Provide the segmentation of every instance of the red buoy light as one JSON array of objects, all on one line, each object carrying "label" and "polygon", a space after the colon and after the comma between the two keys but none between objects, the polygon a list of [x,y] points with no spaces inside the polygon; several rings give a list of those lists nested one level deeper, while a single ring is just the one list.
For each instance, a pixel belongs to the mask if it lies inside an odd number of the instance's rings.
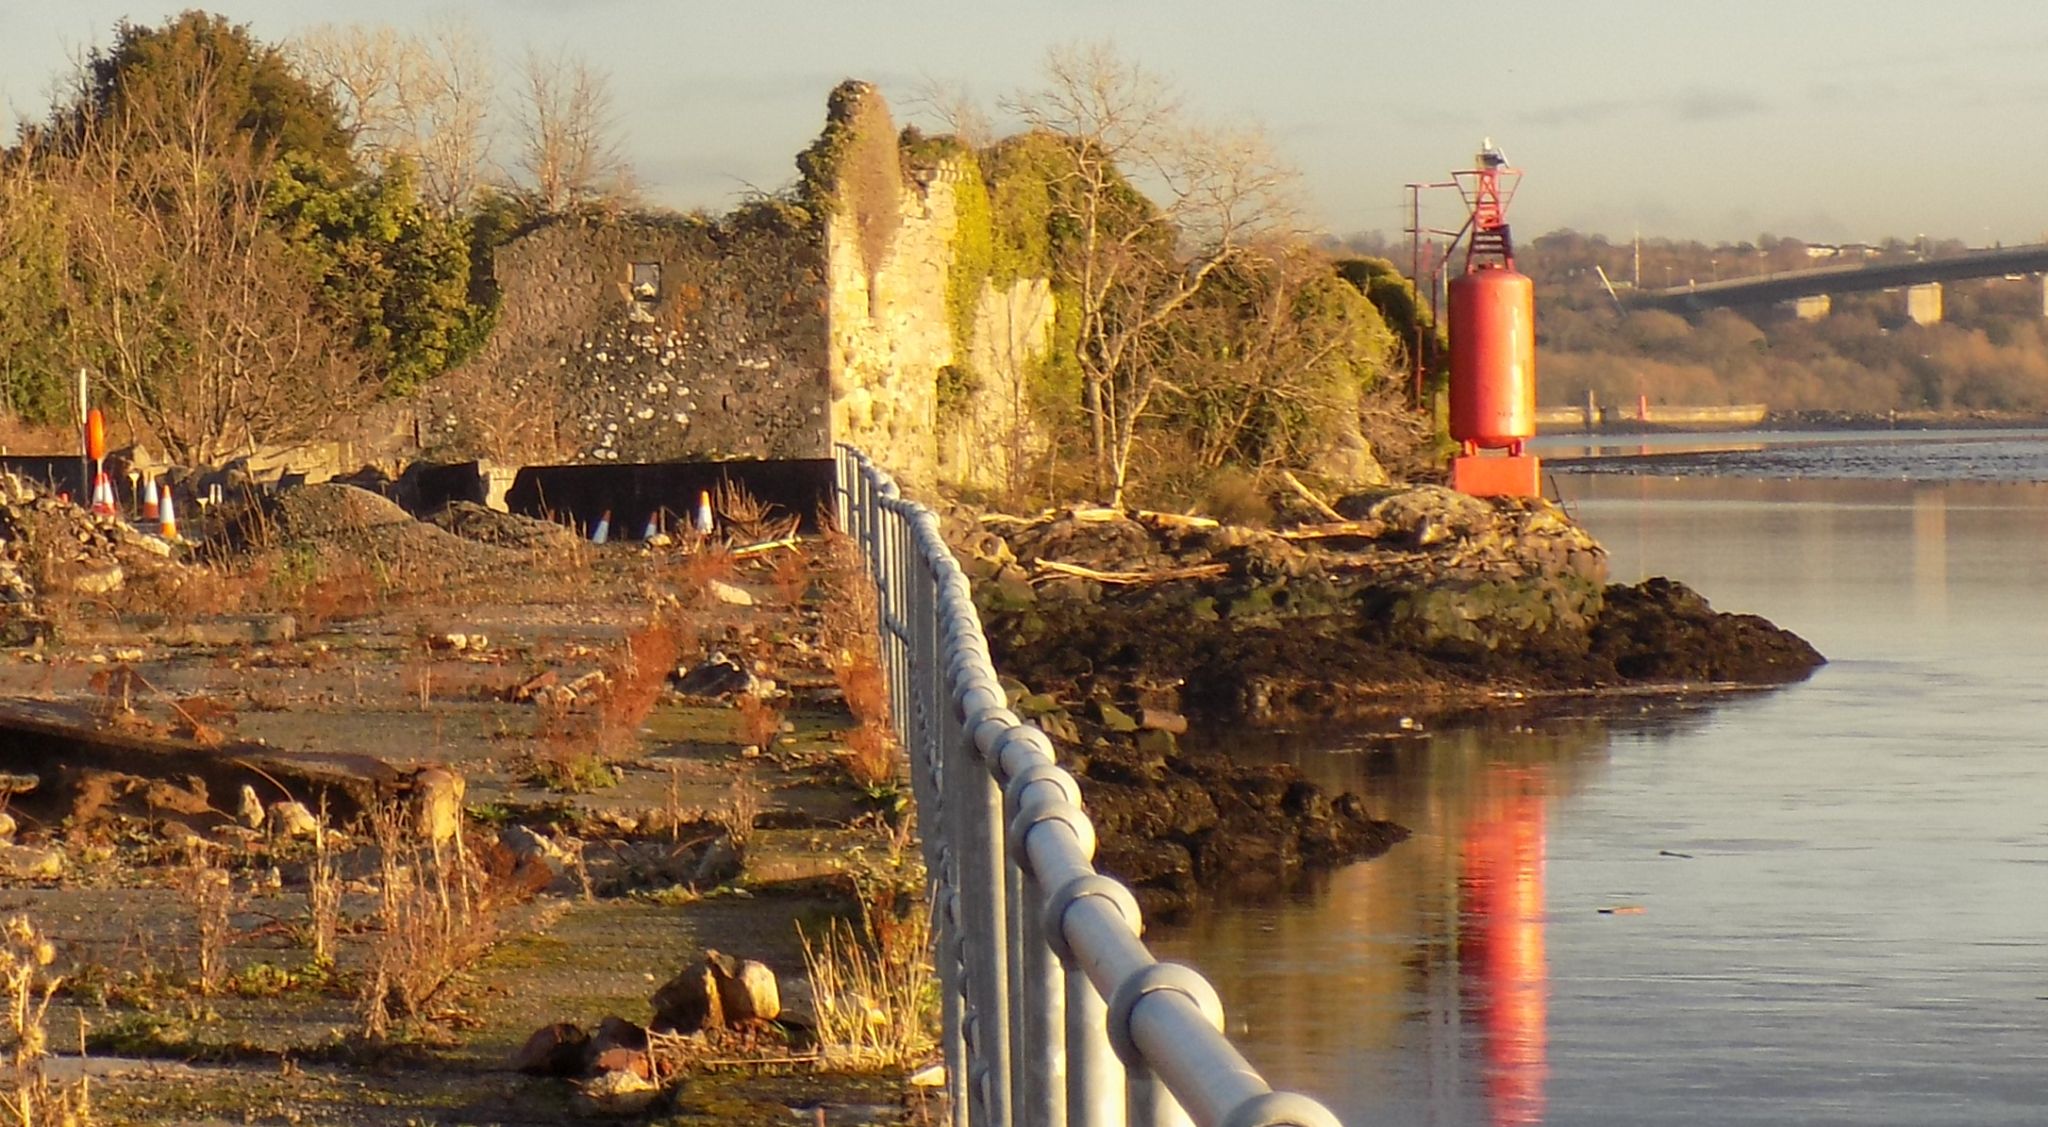
[{"label": "red buoy light", "polygon": [[1523,442],[1535,434],[1535,361],[1532,281],[1529,277],[1504,267],[1474,270],[1452,280],[1449,285],[1450,335],[1450,436],[1460,444],[1479,449],[1506,449],[1518,453]]},{"label": "red buoy light", "polygon": [[[1462,451],[1452,462],[1452,487],[1477,496],[1535,496],[1540,494],[1539,460],[1523,452],[1524,442],[1535,435],[1535,366],[1533,282],[1514,269],[1512,238],[1505,214],[1521,175],[1489,141],[1482,145],[1473,169],[1452,174],[1470,211],[1465,273],[1449,282],[1450,388],[1449,429]],[[1482,450],[1505,449],[1505,456],[1485,457]]]}]

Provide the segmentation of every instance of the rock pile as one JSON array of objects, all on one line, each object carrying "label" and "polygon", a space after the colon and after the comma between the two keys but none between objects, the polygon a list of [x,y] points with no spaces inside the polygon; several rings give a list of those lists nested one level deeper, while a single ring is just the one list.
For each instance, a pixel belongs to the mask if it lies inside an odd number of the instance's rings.
[{"label": "rock pile", "polygon": [[1201,895],[1260,896],[1295,889],[1308,873],[1378,856],[1410,835],[1405,827],[1372,816],[1359,796],[1348,793],[1332,796],[1289,764],[1237,762],[1222,754],[1184,751],[1164,729],[1138,729],[1131,739],[1083,718],[1084,744],[1062,753],[1062,761],[1081,779],[1085,804],[1102,839],[1095,863],[1130,886],[1147,916],[1171,918],[1191,908]]},{"label": "rock pile", "polygon": [[646,1027],[616,1015],[604,1017],[594,1031],[565,1020],[537,1029],[512,1057],[512,1068],[529,1075],[558,1077],[578,1081],[578,1098],[588,1109],[617,1115],[647,1109],[708,1045],[750,1039],[782,1026],[776,1024],[784,1015],[777,975],[763,963],[707,950],[701,961],[688,965],[651,995],[653,1017]]},{"label": "rock pile", "polygon": [[471,541],[529,551],[565,551],[580,546],[582,539],[575,531],[561,524],[497,510],[473,502],[459,501],[444,507],[426,518],[432,525]]},{"label": "rock pile", "polygon": [[417,572],[476,575],[517,570],[530,564],[535,546],[564,546],[574,539],[573,532],[554,537],[530,526],[543,523],[496,513],[487,521],[470,511],[479,507],[458,503],[459,511],[437,524],[419,520],[388,498],[355,486],[329,482],[283,490],[267,496],[252,496],[246,505],[224,516],[218,539],[230,545],[303,543],[360,561],[410,568]]},{"label": "rock pile", "polygon": [[180,570],[184,566],[173,558],[173,549],[161,539],[136,529],[118,517],[97,515],[39,489],[13,474],[0,473],[0,645],[26,645],[42,635],[45,628],[44,597],[55,593],[99,598],[121,590],[135,576]]},{"label": "rock pile", "polygon": [[[1822,659],[1795,636],[1710,614],[1691,620],[1694,661],[1661,661],[1654,650],[1670,633],[1650,625],[1657,610],[1691,602],[1620,596],[1606,584],[1606,552],[1555,505],[1540,499],[1476,499],[1434,485],[1344,497],[1315,520],[1266,530],[1226,525],[1202,518],[1112,510],[1067,510],[1027,519],[954,513],[948,536],[967,561],[998,667],[1072,699],[1163,693],[1150,704],[1195,715],[1287,724],[1412,706],[1412,699],[1505,690],[1581,689],[1709,673],[1715,679],[1771,684],[1801,677]],[[1635,610],[1620,618],[1605,613],[1617,596]]]}]

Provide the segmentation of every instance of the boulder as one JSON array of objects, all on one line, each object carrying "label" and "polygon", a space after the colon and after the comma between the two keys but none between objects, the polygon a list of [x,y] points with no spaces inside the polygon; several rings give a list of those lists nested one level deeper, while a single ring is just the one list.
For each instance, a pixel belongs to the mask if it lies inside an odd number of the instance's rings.
[{"label": "boulder", "polygon": [[15,844],[0,845],[0,879],[23,881],[55,880],[63,876],[66,866],[64,854],[58,850],[32,847]]},{"label": "boulder", "polygon": [[249,784],[243,784],[240,789],[237,813],[237,819],[243,825],[252,830],[260,830],[264,826],[267,815],[265,808],[253,786]]},{"label": "boulder", "polygon": [[281,801],[271,804],[268,810],[268,824],[271,833],[281,838],[310,838],[319,832],[320,824],[315,815],[302,803],[295,801]]},{"label": "boulder", "polygon": [[662,1094],[662,1088],[636,1072],[622,1070],[602,1073],[578,1086],[577,1107],[586,1114],[621,1118],[643,1115]]},{"label": "boulder", "polygon": [[655,1015],[650,1027],[658,1031],[688,1034],[708,1029],[722,1029],[725,1024],[717,983],[710,968],[701,962],[684,969],[658,989],[650,1000]]},{"label": "boulder", "polygon": [[653,1067],[647,1051],[650,1042],[648,1031],[640,1025],[615,1015],[604,1018],[587,1045],[584,1072],[595,1075],[611,1072],[632,1072],[644,1079],[653,1079]]},{"label": "boulder", "polygon": [[737,960],[714,951],[706,951],[706,965],[711,968],[719,994],[721,1009],[728,1024],[771,1021],[781,1013],[781,1007],[777,978],[770,968],[757,960]]},{"label": "boulder", "polygon": [[414,775],[412,783],[411,805],[416,830],[422,839],[437,847],[453,840],[461,829],[466,782],[461,775],[447,768],[437,766],[423,769]]},{"label": "boulder", "polygon": [[590,1035],[579,1026],[569,1022],[556,1022],[535,1031],[512,1057],[511,1065],[517,1071],[531,1075],[568,1077],[580,1074],[584,1071],[586,1052],[591,1042]]}]

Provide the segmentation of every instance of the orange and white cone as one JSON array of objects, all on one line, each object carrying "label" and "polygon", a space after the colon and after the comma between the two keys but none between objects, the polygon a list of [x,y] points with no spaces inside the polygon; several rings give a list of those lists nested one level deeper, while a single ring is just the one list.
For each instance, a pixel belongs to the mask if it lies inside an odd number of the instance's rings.
[{"label": "orange and white cone", "polygon": [[143,520],[156,520],[160,518],[158,485],[154,476],[144,478],[141,494],[141,515]]},{"label": "orange and white cone", "polygon": [[708,491],[700,491],[694,517],[694,530],[701,535],[710,535],[714,530],[714,522],[712,508]]},{"label": "orange and white cone", "polygon": [[91,511],[98,515],[115,515],[117,511],[114,494],[109,476],[102,470],[96,474],[92,493]]},{"label": "orange and white cone", "polygon": [[172,492],[165,488],[161,493],[159,505],[159,534],[165,540],[174,542],[180,540]]},{"label": "orange and white cone", "polygon": [[608,542],[610,530],[611,518],[610,510],[605,510],[601,516],[592,533],[591,542],[595,544],[604,544]]}]

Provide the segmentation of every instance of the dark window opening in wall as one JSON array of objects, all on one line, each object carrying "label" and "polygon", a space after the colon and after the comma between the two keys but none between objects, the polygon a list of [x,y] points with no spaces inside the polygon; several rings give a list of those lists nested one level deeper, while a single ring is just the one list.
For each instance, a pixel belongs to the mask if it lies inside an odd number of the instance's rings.
[{"label": "dark window opening in wall", "polygon": [[631,264],[629,275],[629,288],[633,299],[642,302],[652,302],[660,297],[660,280],[661,268],[659,262],[636,262]]}]

